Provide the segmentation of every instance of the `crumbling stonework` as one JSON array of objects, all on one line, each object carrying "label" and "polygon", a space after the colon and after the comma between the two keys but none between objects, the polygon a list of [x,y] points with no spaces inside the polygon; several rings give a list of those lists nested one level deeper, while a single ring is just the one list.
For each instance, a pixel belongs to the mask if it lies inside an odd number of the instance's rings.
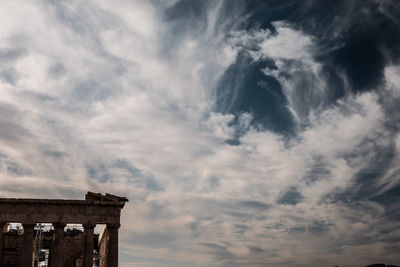
[{"label": "crumbling stonework", "polygon": [[[118,267],[118,230],[120,226],[120,217],[121,211],[128,199],[108,194],[104,195],[88,192],[84,200],[29,199],[0,199],[0,229],[4,228],[8,222],[17,222],[22,224],[24,234],[0,231],[0,266],[32,267],[35,249],[34,238],[35,232],[34,228],[37,223],[51,223],[54,228],[53,234],[44,236],[50,251],[50,267],[89,266],[93,265],[95,242],[94,227],[98,224],[106,224],[108,239],[105,262],[103,266],[112,267]],[[67,223],[82,224],[84,231],[79,233],[65,233],[64,229]]]}]

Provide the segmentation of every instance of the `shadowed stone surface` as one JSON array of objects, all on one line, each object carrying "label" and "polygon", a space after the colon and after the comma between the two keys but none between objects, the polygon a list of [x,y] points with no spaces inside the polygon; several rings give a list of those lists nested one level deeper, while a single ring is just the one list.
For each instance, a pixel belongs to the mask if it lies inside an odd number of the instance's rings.
[{"label": "shadowed stone surface", "polygon": [[[84,228],[83,257],[83,266],[89,266],[93,265],[93,259],[94,229],[97,224],[106,224],[109,234],[107,257],[108,267],[118,266],[118,231],[120,224],[120,219],[121,211],[128,199],[124,197],[120,197],[113,195],[88,192],[83,200],[47,199],[32,199],[0,198],[0,227],[10,222],[23,224],[24,232],[19,258],[20,257],[19,266],[24,267],[32,267],[33,262],[34,240],[34,228],[37,223],[52,223],[54,228],[54,234],[52,242],[50,267],[61,267],[65,265],[64,253],[65,247],[64,229],[67,224],[82,224]],[[3,231],[0,231],[0,260],[1,258],[3,239]]]}]

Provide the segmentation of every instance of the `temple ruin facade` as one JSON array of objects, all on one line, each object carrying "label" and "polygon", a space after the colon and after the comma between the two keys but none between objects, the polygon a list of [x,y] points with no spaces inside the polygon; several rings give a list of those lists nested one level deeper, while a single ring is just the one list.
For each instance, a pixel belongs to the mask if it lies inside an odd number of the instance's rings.
[{"label": "temple ruin facade", "polygon": [[[41,245],[48,250],[48,266],[61,267],[93,266],[95,261],[95,266],[118,267],[118,232],[120,225],[121,211],[127,201],[127,198],[113,195],[88,192],[83,200],[47,199],[32,199],[0,198],[0,266],[7,267],[30,267],[35,266],[35,259],[39,256],[36,247],[35,237],[42,234],[38,229],[38,224],[52,225],[52,229],[41,236]],[[65,231],[66,224],[75,224],[82,225],[84,231]],[[13,223],[21,224],[23,228],[19,231],[8,231],[7,226]],[[99,237],[94,232],[94,228],[99,224],[106,225]]]}]

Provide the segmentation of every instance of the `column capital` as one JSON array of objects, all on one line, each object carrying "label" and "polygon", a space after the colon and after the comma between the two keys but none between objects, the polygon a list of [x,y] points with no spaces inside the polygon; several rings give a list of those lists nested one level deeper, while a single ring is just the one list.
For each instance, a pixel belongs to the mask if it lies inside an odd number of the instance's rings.
[{"label": "column capital", "polygon": [[110,223],[112,224],[107,224],[107,228],[114,229],[119,229],[121,225],[120,223]]},{"label": "column capital", "polygon": [[63,228],[63,230],[66,226],[66,223],[58,222],[54,223],[52,223],[52,224],[55,229],[59,228]]},{"label": "column capital", "polygon": [[85,224],[83,224],[81,225],[85,228],[83,229],[94,229],[96,227],[96,223],[89,222]]},{"label": "column capital", "polygon": [[36,222],[35,224],[31,223],[22,223],[22,225],[24,229],[27,228],[34,228],[36,226]]}]

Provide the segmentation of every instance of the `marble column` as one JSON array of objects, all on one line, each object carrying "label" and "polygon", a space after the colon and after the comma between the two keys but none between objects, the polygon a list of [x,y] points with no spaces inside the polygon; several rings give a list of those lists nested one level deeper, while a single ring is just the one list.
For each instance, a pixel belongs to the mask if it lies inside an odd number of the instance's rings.
[{"label": "marble column", "polygon": [[64,265],[64,229],[66,225],[67,224],[61,223],[53,223],[54,231],[54,233],[52,245],[51,267],[63,267]]},{"label": "marble column", "polygon": [[107,224],[107,228],[109,237],[108,242],[108,252],[107,263],[107,267],[118,267],[118,232],[120,225],[121,224]]},{"label": "marble column", "polygon": [[34,228],[36,224],[22,224],[23,226],[24,231],[22,244],[20,258],[20,266],[23,267],[32,267],[33,265],[33,255],[34,235]]},{"label": "marble column", "polygon": [[6,223],[7,222],[0,222],[0,259],[2,258],[1,253],[2,255],[2,251],[3,237],[3,228],[5,227]]},{"label": "marble column", "polygon": [[81,266],[93,266],[93,259],[94,239],[94,229],[96,225],[91,223],[89,223],[83,225],[84,229],[84,246],[83,261],[83,265]]}]

